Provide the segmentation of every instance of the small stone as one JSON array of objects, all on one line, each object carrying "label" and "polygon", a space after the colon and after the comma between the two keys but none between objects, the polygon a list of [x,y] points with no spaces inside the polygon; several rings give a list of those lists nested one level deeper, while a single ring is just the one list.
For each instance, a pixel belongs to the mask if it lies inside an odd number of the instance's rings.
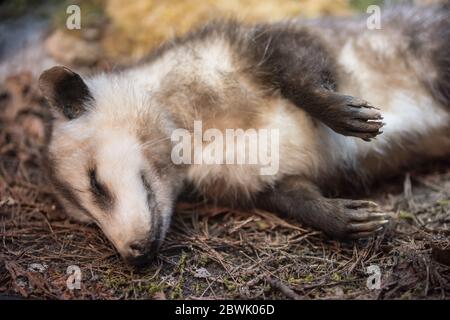
[{"label": "small stone", "polygon": [[194,277],[199,278],[207,278],[211,276],[211,275],[207,269],[203,268],[200,268],[195,271]]},{"label": "small stone", "polygon": [[46,271],[48,267],[48,265],[44,264],[37,263],[33,263],[29,265],[27,270],[31,272],[38,272],[42,273]]}]

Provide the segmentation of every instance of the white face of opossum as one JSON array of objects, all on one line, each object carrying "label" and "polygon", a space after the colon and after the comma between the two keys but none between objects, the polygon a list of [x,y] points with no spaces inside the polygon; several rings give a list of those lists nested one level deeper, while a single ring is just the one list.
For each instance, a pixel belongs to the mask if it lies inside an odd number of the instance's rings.
[{"label": "white face of opossum", "polygon": [[54,110],[55,115],[51,139],[48,149],[48,158],[51,178],[68,213],[80,220],[96,222],[127,262],[138,265],[148,262],[157,251],[167,231],[174,203],[172,182],[166,169],[161,179],[161,169],[148,153],[142,140],[131,125],[127,125],[127,121],[116,116],[114,121],[107,115],[97,109],[102,101],[96,101],[95,95],[79,76],[66,68],[55,67],[44,72],[40,78],[40,88]]}]

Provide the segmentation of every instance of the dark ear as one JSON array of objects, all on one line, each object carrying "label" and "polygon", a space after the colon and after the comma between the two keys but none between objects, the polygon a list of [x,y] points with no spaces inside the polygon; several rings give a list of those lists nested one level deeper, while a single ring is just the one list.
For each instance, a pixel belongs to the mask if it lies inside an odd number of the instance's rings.
[{"label": "dark ear", "polygon": [[92,97],[87,86],[78,74],[65,67],[59,66],[55,66],[43,72],[39,79],[39,86],[42,93],[52,107],[56,110],[64,115],[69,120],[79,117],[85,110],[84,102],[92,98]]}]

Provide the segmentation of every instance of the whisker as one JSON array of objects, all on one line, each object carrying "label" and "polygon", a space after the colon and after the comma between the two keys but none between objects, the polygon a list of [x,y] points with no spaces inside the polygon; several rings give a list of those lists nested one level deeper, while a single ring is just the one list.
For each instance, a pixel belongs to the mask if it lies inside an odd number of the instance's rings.
[{"label": "whisker", "polygon": [[155,139],[145,142],[140,145],[141,148],[147,148],[155,145],[167,140],[170,140],[170,137],[165,137],[163,138]]}]

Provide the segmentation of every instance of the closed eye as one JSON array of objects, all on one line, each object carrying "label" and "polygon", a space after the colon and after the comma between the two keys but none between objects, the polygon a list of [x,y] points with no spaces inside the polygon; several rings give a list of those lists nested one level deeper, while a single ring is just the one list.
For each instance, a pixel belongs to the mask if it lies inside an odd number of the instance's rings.
[{"label": "closed eye", "polygon": [[104,192],[103,188],[99,183],[97,179],[96,171],[95,169],[91,169],[89,172],[90,185],[91,191],[92,193],[100,195],[104,194]]},{"label": "closed eye", "polygon": [[141,179],[144,186],[145,190],[147,194],[147,203],[151,210],[153,208],[156,204],[154,200],[154,194],[151,186],[146,177],[145,173],[141,172]]},{"label": "closed eye", "polygon": [[112,196],[108,189],[107,189],[105,185],[104,185],[98,181],[97,174],[95,169],[91,169],[88,174],[89,176],[90,186],[90,190],[94,197],[94,201],[103,209],[107,209],[110,205],[111,206],[113,201]]},{"label": "closed eye", "polygon": [[146,178],[145,174],[143,173],[141,173],[141,179],[144,186],[146,190],[146,192],[150,194],[152,190],[151,191],[151,187],[149,183]]},{"label": "closed eye", "polygon": [[151,185],[147,179],[145,174],[142,170],[141,175],[141,179],[147,194],[147,205],[152,215],[151,224],[152,222],[152,230],[154,230],[154,236],[157,240],[158,239],[160,234],[162,234],[162,221],[160,212],[158,209],[158,205],[153,191]]}]

